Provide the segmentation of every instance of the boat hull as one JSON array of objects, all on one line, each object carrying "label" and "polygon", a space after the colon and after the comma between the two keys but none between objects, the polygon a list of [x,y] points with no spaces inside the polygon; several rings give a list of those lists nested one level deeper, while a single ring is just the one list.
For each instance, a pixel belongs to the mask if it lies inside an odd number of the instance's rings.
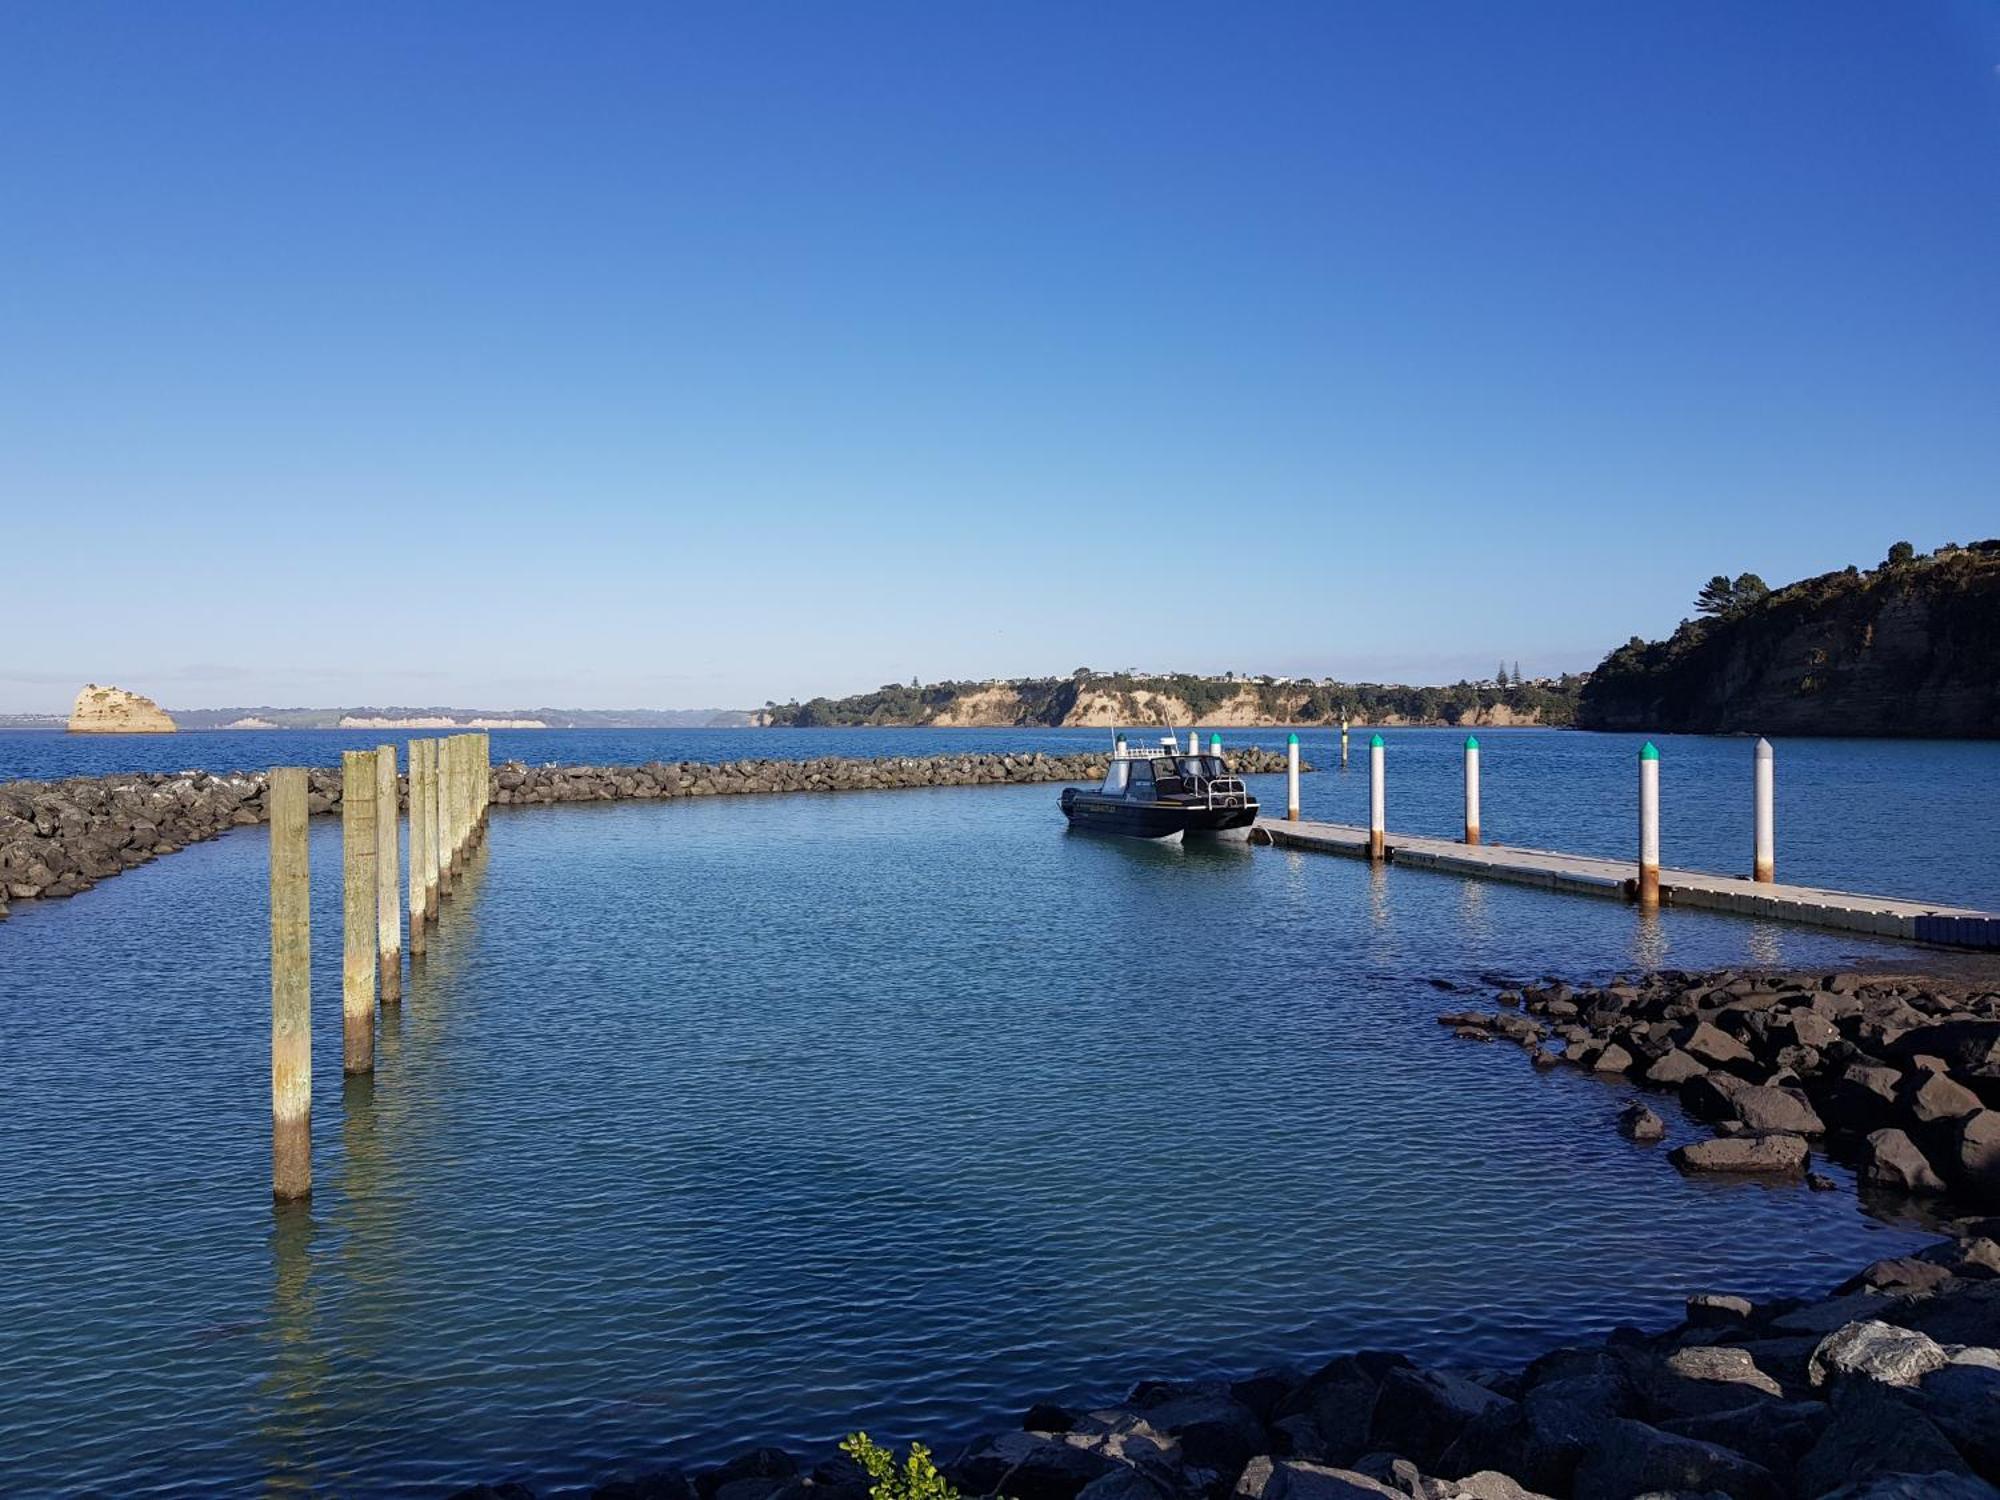
[{"label": "boat hull", "polygon": [[1071,828],[1145,839],[1164,839],[1181,835],[1226,834],[1250,828],[1259,812],[1254,799],[1245,799],[1245,805],[1236,807],[1211,807],[1201,803],[1143,802],[1070,789],[1062,795],[1061,805]]}]

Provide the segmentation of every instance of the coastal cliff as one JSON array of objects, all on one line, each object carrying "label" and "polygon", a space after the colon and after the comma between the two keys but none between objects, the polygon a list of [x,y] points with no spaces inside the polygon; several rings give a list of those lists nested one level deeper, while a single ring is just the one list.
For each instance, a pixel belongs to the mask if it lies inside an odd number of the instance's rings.
[{"label": "coastal cliff", "polygon": [[1882,566],[1866,572],[1852,567],[1772,590],[1722,591],[1708,604],[1712,618],[1685,621],[1665,642],[1634,640],[1612,652],[1583,685],[1576,720],[1581,728],[1659,732],[1988,737],[2000,734],[2000,540],[1919,556],[1901,543]]},{"label": "coastal cliff", "polygon": [[133,734],[138,733],[171,733],[177,731],[174,721],[149,698],[115,687],[87,684],[78,695],[66,728],[73,733]]},{"label": "coastal cliff", "polygon": [[1478,728],[1568,724],[1572,719],[1578,678],[1523,680],[1500,672],[1493,681],[1430,688],[1286,678],[1079,672],[1068,677],[885,686],[873,693],[766,706],[758,722],[775,727],[877,726],[1102,728],[1159,726],[1250,727],[1338,722],[1344,714],[1356,726],[1446,725]]}]

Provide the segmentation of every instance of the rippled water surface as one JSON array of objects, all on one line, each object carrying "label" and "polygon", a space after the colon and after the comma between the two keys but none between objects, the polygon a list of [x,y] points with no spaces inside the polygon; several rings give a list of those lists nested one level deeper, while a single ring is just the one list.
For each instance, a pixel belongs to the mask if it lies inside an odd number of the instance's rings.
[{"label": "rippled water surface", "polygon": [[[1864,1218],[1849,1193],[1689,1181],[1612,1131],[1620,1089],[1572,1075],[1537,1076],[1515,1049],[1455,1042],[1432,1018],[1482,971],[1595,977],[1632,964],[1831,964],[1907,957],[1908,950],[1693,912],[1645,920],[1623,905],[1247,846],[1156,846],[1064,834],[1049,786],[495,810],[490,839],[382,1032],[373,1082],[342,1084],[336,824],[315,825],[315,1197],[276,1215],[269,1202],[265,837],[247,829],[0,923],[0,1489],[436,1491],[473,1477],[587,1481],[648,1458],[714,1456],[748,1442],[821,1443],[854,1428],[945,1443],[1041,1397],[1115,1398],[1138,1376],[1242,1369],[1372,1344],[1468,1363],[1515,1359],[1584,1328],[1670,1319],[1688,1290],[1811,1291],[1922,1236]],[[1562,794],[1488,760],[1491,834],[1592,833]],[[1404,736],[1393,823],[1448,827],[1453,739]],[[1361,791],[1336,775],[1307,781],[1309,809],[1351,817]],[[1497,735],[1556,755],[1628,757],[1621,741]],[[1692,742],[1670,765],[1747,757],[1742,741]],[[1857,845],[1859,817],[1828,868],[1859,871],[1887,848]],[[1950,879],[1993,873],[1966,842]],[[1965,752],[1963,780],[1992,779],[1994,760]]]}]

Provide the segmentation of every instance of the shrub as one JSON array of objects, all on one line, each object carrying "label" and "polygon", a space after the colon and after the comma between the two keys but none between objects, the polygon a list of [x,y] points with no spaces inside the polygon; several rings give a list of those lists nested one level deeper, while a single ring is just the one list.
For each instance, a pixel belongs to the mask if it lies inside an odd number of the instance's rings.
[{"label": "shrub", "polygon": [[856,1432],[842,1442],[839,1447],[861,1466],[869,1477],[871,1500],[963,1500],[959,1493],[936,1468],[929,1451],[921,1444],[913,1443],[903,1464],[899,1467],[893,1452],[874,1443],[865,1432]]}]

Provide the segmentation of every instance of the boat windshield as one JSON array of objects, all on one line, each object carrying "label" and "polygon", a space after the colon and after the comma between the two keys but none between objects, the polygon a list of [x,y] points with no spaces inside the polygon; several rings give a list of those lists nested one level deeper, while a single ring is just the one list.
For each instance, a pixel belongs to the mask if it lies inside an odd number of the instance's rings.
[{"label": "boat windshield", "polygon": [[1132,761],[1115,758],[1108,763],[1105,777],[1100,791],[1106,795],[1123,796],[1127,787],[1128,775]]}]

